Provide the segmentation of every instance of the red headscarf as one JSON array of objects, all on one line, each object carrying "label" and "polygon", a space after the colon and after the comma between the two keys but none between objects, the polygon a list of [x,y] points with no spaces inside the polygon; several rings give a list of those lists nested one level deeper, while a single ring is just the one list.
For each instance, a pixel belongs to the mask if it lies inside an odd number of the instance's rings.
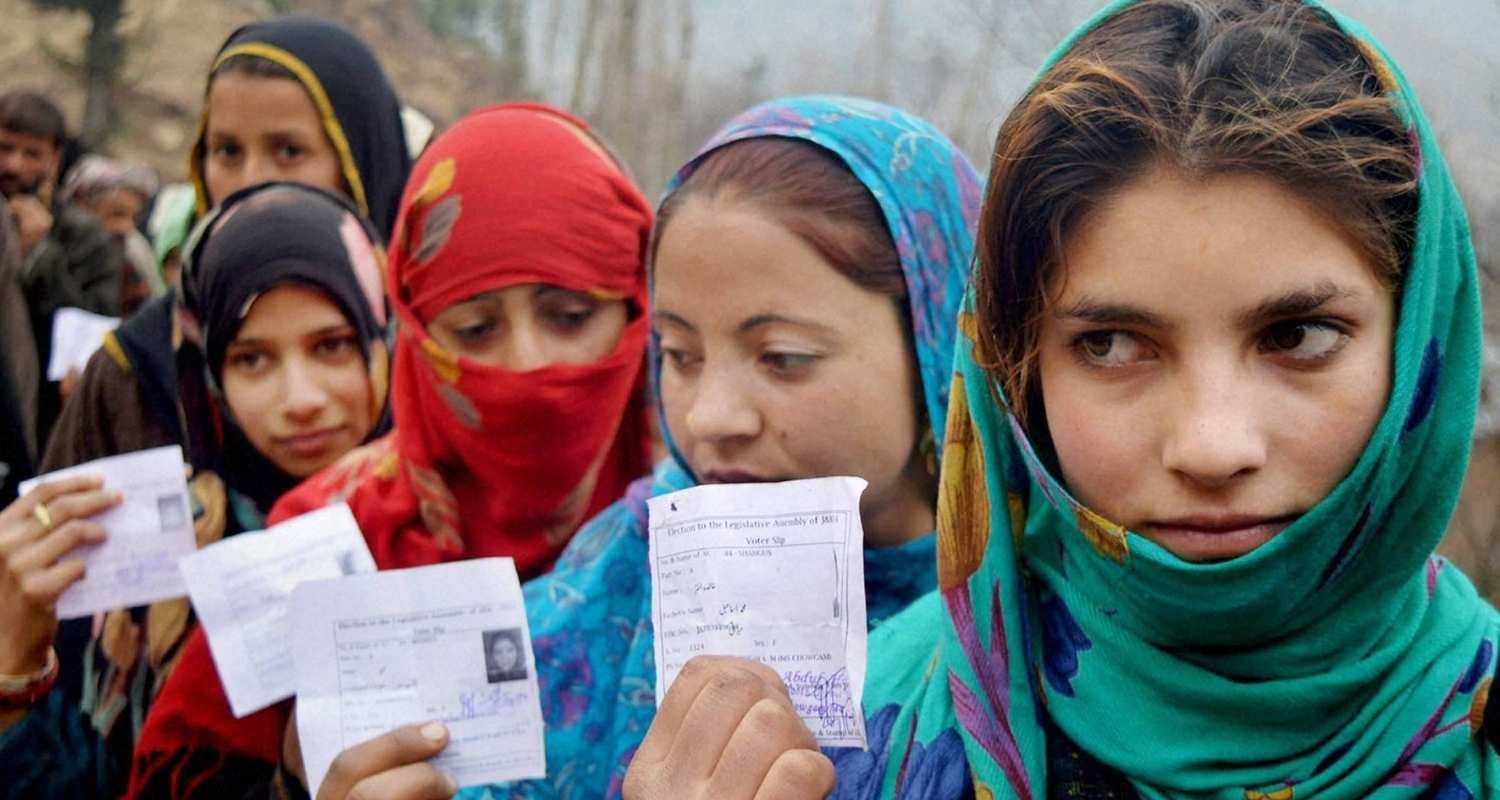
[{"label": "red headscarf", "polygon": [[[343,498],[350,504],[381,568],[403,567],[467,557],[512,556],[523,577],[544,571],[580,524],[620,496],[630,481],[650,470],[650,427],[644,395],[644,363],[649,324],[644,259],[653,214],[642,194],[578,119],[544,105],[509,104],[474,113],[434,142],[418,162],[406,190],[392,240],[388,290],[400,324],[392,387],[395,433],[289,494],[277,507],[277,517],[292,516]],[[425,323],[447,307],[483,292],[539,282],[628,303],[631,316],[613,352],[593,364],[551,366],[520,373],[469,361],[445,350],[426,333]]]},{"label": "red headscarf", "polygon": [[[653,215],[642,194],[580,120],[548,106],[516,103],[475,112],[434,142],[418,162],[405,191],[390,248],[388,290],[400,324],[391,387],[395,432],[356,451],[281,498],[268,518],[272,524],[340,500],[348,501],[380,568],[397,568],[471,557],[511,555],[523,577],[544,572],[580,524],[622,495],[629,482],[650,470],[650,420],[644,395],[648,316],[644,257]],[[424,323],[442,310],[477,294],[525,283],[544,283],[628,302],[631,315],[613,352],[592,364],[551,366],[520,373],[478,364],[446,351],[427,335]],[[290,703],[237,720],[231,715],[201,630],[192,635],[175,670],[150,712],[135,755],[130,795],[169,782],[177,795],[212,786],[215,769],[232,776],[235,763],[277,761]]]}]

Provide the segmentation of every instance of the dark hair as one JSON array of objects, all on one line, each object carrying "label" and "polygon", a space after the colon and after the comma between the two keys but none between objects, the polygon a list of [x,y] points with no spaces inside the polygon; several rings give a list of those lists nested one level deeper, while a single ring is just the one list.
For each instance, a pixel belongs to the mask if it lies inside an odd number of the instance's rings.
[{"label": "dark hair", "polygon": [[782,137],[763,137],[734,142],[716,149],[703,158],[688,178],[660,204],[651,251],[653,262],[660,235],[681,205],[693,196],[734,200],[754,205],[813,248],[837,270],[862,288],[895,298],[905,298],[907,291],[901,261],[881,209],[874,197],[837,155],[813,143]]},{"label": "dark hair", "polygon": [[1040,407],[1034,362],[1045,296],[1063,265],[1063,242],[1094,209],[1134,178],[1160,165],[1193,178],[1235,173],[1264,176],[1312,201],[1340,222],[1376,266],[1381,280],[1394,288],[1411,251],[1417,207],[1418,158],[1410,134],[1382,80],[1385,66],[1325,13],[1298,0],[1146,0],[1115,15],[1081,38],[1032,88],[1004,122],[999,133],[976,245],[976,291],[980,362],[997,376],[1018,418],[1026,421],[1029,407]]},{"label": "dark hair", "polygon": [[0,127],[11,132],[50,139],[55,146],[62,147],[67,137],[65,118],[59,108],[43,95],[35,92],[16,90],[0,96]]},{"label": "dark hair", "polygon": [[276,62],[264,57],[247,53],[239,53],[226,59],[212,70],[209,77],[209,83],[219,76],[229,74],[263,78],[279,78],[297,81],[297,77],[291,70]]}]

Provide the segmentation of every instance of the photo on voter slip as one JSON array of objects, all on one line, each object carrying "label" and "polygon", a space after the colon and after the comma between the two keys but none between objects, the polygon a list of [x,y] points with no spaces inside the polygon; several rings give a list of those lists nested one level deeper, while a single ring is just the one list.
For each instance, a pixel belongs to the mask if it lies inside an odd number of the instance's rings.
[{"label": "photo on voter slip", "polygon": [[298,729],[311,787],[318,787],[337,753],[403,725],[436,720],[449,727],[449,744],[431,761],[466,786],[545,777],[543,729],[534,658],[519,581],[511,558],[486,558],[301,583],[292,593],[291,609]]}]

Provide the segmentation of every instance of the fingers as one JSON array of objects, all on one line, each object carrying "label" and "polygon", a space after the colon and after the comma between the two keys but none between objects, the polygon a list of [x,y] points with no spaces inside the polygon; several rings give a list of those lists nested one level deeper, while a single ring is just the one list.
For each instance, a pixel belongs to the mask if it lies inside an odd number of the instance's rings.
[{"label": "fingers", "polygon": [[823,800],[835,789],[836,775],[832,762],[823,754],[815,750],[797,749],[784,752],[776,760],[758,791],[753,795],[753,800]]},{"label": "fingers", "polygon": [[790,750],[801,749],[816,752],[817,741],[790,704],[784,700],[767,698],[759,701],[747,712],[722,752],[708,786],[707,797],[752,800],[758,787],[762,787],[778,758]]},{"label": "fingers", "polygon": [[86,567],[81,559],[69,559],[50,568],[25,574],[19,581],[23,599],[33,607],[50,610],[54,608],[61,593],[84,576]]},{"label": "fingers", "polygon": [[34,487],[0,512],[0,527],[17,520],[32,518],[34,506],[44,503],[49,503],[59,496],[71,493],[101,489],[103,485],[102,479],[95,476],[75,476],[53,481],[45,482]]},{"label": "fingers", "polygon": [[38,539],[20,546],[5,562],[13,574],[22,575],[33,570],[51,567],[63,556],[81,545],[96,544],[105,540],[106,536],[103,526],[84,520],[73,520]]},{"label": "fingers", "polygon": [[713,772],[737,728],[754,707],[763,700],[773,705],[790,703],[777,675],[767,676],[757,663],[727,660],[714,665],[714,674],[705,681],[682,722],[680,731],[667,757],[675,769],[686,778],[708,778]]},{"label": "fingers", "polygon": [[348,797],[357,785],[378,774],[423,761],[437,754],[448,742],[448,731],[441,723],[432,722],[425,725],[411,725],[402,727],[345,750],[334,759],[318,793],[319,800],[326,798],[341,800]]},{"label": "fingers", "polygon": [[427,763],[415,763],[376,774],[357,783],[346,796],[347,800],[384,800],[388,798],[400,798],[404,800],[446,800],[454,795],[458,788],[452,777]]}]

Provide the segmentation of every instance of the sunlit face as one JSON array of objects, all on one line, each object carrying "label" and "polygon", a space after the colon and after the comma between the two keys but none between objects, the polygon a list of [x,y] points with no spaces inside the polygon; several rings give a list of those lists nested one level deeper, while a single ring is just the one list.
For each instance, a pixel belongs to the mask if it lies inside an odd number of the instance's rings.
[{"label": "sunlit face", "polygon": [[513,671],[519,663],[520,653],[515,643],[507,637],[499,636],[492,641],[490,651],[491,663],[496,670],[503,672]]},{"label": "sunlit face", "polygon": [[654,325],[661,338],[663,359],[661,389],[669,432],[697,476],[705,482],[757,482],[839,475],[863,476],[870,484],[861,501],[866,540],[875,545],[896,544],[932,530],[933,514],[929,479],[918,446],[918,377],[902,317],[893,299],[860,287],[841,274],[810,245],[753,207],[692,197],[683,204],[662,230],[655,261]]},{"label": "sunlit face", "polygon": [[224,396],[235,419],[252,446],[292,477],[306,477],[331,463],[366,439],[376,422],[369,374],[359,346],[358,334],[336,305],[318,291],[296,286],[280,286],[264,293],[254,302],[234,341],[227,347],[222,374]]},{"label": "sunlit face", "polygon": [[428,334],[448,351],[477,362],[514,371],[529,371],[556,364],[586,364],[596,362],[615,350],[628,318],[626,301],[600,298],[548,284],[521,284],[477,295],[442,310],[427,323]]},{"label": "sunlit face", "polygon": [[318,113],[309,95],[297,81],[285,78],[252,76],[230,72],[213,78],[207,101],[207,126],[205,132],[204,178],[210,202],[218,203],[239,189],[269,181],[290,181],[347,194],[339,159],[327,136]]},{"label": "sunlit face", "polygon": [[1160,169],[1127,185],[1065,242],[1066,274],[1053,290],[1041,329],[1040,376],[1047,421],[1066,483],[1084,504],[1189,561],[1206,562],[1230,559],[1264,544],[1326,496],[1357,462],[1385,407],[1391,378],[1394,298],[1377,278],[1374,264],[1337,223],[1308,201],[1265,178],[1243,175],[1194,180]]},{"label": "sunlit face", "polygon": [[147,201],[145,197],[132,190],[124,188],[114,188],[99,193],[81,204],[101,220],[106,230],[118,240],[123,240],[134,230]]},{"label": "sunlit face", "polygon": [[7,198],[20,194],[37,194],[44,182],[55,177],[61,157],[61,148],[50,138],[10,130],[0,127],[0,194]]}]

